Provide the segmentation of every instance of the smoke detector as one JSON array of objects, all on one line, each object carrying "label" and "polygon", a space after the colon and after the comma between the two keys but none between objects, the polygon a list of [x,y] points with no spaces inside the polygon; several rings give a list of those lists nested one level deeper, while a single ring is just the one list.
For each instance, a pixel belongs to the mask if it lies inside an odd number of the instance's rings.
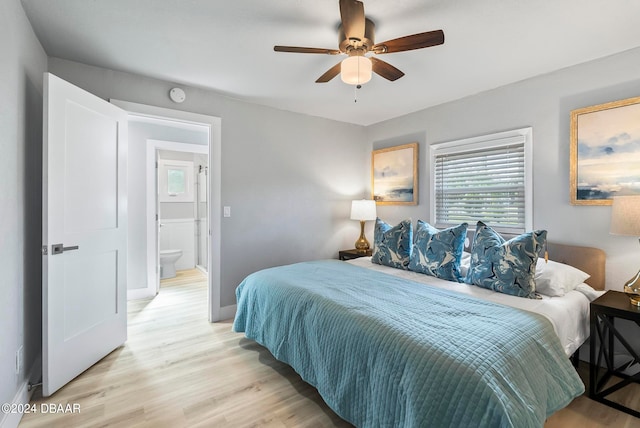
[{"label": "smoke detector", "polygon": [[169,93],[169,95],[172,101],[176,103],[181,103],[185,101],[186,97],[185,91],[181,89],[176,87],[177,88],[172,88]]}]

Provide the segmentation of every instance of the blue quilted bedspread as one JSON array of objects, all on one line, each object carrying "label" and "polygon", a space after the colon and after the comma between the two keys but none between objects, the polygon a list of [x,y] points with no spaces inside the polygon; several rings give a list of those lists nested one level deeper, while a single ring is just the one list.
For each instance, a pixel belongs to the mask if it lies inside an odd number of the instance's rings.
[{"label": "blue quilted bedspread", "polygon": [[233,328],[266,347],[278,359],[292,366],[304,380],[315,386],[328,405],[341,417],[359,427],[542,427],[547,417],[584,392],[584,386],[565,354],[551,324],[542,316],[398,278],[338,261],[315,261],[268,269],[250,275],[236,289],[238,308]]}]

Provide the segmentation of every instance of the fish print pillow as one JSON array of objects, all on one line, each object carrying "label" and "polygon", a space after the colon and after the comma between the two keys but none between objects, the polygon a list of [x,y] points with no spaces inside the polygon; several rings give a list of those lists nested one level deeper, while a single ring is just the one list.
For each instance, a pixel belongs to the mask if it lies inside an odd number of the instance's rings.
[{"label": "fish print pillow", "polygon": [[415,237],[409,265],[409,270],[456,282],[462,282],[460,267],[468,225],[467,223],[441,230],[436,228],[425,222],[418,220],[415,232]]},{"label": "fish print pillow", "polygon": [[394,227],[390,225],[378,218],[377,217],[374,229],[374,249],[372,257],[372,262],[378,264],[384,265],[396,268],[407,270],[409,265],[413,238],[412,222],[411,219],[404,220]]},{"label": "fish print pillow", "polygon": [[507,241],[498,233],[479,220],[472,246],[470,264],[466,279],[467,283],[472,284],[499,292],[520,297],[533,298],[538,298],[535,286],[535,270],[539,252],[546,246],[547,230],[537,230],[520,235]]}]

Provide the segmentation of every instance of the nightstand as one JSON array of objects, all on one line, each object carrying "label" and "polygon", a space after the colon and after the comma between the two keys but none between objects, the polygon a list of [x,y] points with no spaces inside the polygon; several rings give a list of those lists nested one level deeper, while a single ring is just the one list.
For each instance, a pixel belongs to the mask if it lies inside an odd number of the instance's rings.
[{"label": "nightstand", "polygon": [[367,250],[363,252],[364,251],[353,249],[349,249],[347,250],[340,250],[339,253],[339,260],[350,260],[362,257],[367,257],[372,255],[372,250]]},{"label": "nightstand", "polygon": [[[631,346],[620,331],[616,329],[615,318],[630,320],[640,327],[640,308],[631,304],[629,298],[625,293],[610,290],[590,304],[590,358],[589,397],[594,400],[605,404],[634,416],[640,418],[640,411],[632,409],[607,399],[606,396],[632,383],[640,383],[640,373],[630,376],[621,371],[628,366],[626,364],[622,367],[614,367],[614,350],[616,343],[621,344],[634,359],[634,362],[640,362],[640,358],[637,352]],[[608,384],[612,380],[620,380],[612,384]]]}]

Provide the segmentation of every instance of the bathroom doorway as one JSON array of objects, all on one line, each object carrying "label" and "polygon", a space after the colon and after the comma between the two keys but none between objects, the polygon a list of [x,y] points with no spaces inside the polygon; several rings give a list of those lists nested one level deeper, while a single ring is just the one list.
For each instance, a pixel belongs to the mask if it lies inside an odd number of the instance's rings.
[{"label": "bathroom doorway", "polygon": [[[149,169],[155,165],[155,184],[147,190],[156,195],[157,233],[157,243],[156,247],[159,263],[155,268],[159,278],[157,293],[161,292],[163,286],[174,283],[182,277],[194,280],[207,280],[209,233],[207,214],[208,210],[208,151],[206,146],[197,144],[154,140],[147,140],[148,150],[155,150]],[[196,142],[198,138],[197,130],[189,130]],[[206,142],[206,134],[200,136]],[[195,269],[200,272],[191,272]]]},{"label": "bathroom doorway", "polygon": [[[227,318],[233,308],[220,308],[220,254],[221,202],[221,119],[216,117],[111,99],[111,102],[129,112],[129,164],[127,169],[129,177],[128,211],[129,235],[127,253],[128,274],[127,279],[128,287],[127,294],[129,300],[156,296],[159,284],[159,227],[160,213],[158,208],[155,164],[159,150],[182,151],[171,146],[172,142],[189,143],[200,147],[195,151],[207,159],[206,171],[206,196],[206,215],[200,212],[192,214],[194,225],[194,242],[206,248],[206,256],[203,251],[198,252],[197,263],[207,271],[206,280],[208,320],[212,322]],[[206,239],[195,240],[195,220],[204,218],[200,227],[201,234],[206,235]],[[193,140],[194,133],[185,132],[194,129],[205,130],[204,138]],[[150,140],[156,141],[156,148],[149,144]],[[195,167],[194,174],[201,171]],[[195,245],[192,253],[196,257]],[[151,192],[147,189],[152,182]]]}]

